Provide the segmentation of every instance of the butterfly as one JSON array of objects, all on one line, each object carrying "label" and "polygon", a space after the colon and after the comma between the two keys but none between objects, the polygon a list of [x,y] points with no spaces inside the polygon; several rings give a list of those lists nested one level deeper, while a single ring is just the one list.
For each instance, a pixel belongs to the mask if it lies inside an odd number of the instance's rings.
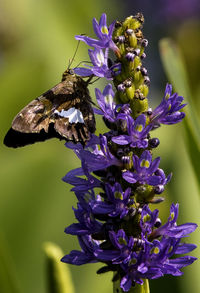
[{"label": "butterfly", "polygon": [[63,74],[61,82],[32,101],[19,112],[14,119],[11,126],[4,139],[4,143],[6,146],[15,148],[25,146],[39,141],[43,141],[55,137],[76,143],[80,142],[84,145],[89,140],[91,133],[95,133],[95,120],[92,105],[91,106],[92,101],[88,89],[88,85],[90,78],[86,81],[71,70],[67,69]]}]

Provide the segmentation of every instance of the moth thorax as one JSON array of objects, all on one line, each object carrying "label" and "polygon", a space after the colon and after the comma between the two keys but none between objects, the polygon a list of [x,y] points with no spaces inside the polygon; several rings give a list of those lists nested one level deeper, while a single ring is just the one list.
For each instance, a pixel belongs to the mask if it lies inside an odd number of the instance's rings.
[{"label": "moth thorax", "polygon": [[69,75],[71,76],[75,74],[73,69],[68,69],[66,70],[65,70],[62,76],[62,81],[66,80]]}]

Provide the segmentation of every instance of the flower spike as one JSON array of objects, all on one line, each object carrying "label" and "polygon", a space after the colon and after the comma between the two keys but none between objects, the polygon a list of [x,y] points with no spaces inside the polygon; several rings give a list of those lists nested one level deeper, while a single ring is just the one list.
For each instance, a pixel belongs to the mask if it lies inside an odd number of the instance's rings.
[{"label": "flower spike", "polygon": [[[136,284],[141,287],[141,291],[145,292],[149,280],[160,278],[166,275],[179,276],[183,275],[182,268],[191,264],[197,259],[187,254],[195,249],[196,245],[184,242],[185,238],[197,228],[196,223],[177,224],[179,205],[172,203],[167,221],[163,224],[159,216],[159,209],[150,208],[150,204],[158,204],[165,199],[158,194],[163,193],[173,174],[166,175],[160,167],[162,163],[161,157],[154,158],[153,150],[161,144],[157,137],[151,136],[154,129],[164,124],[169,125],[178,123],[184,118],[185,114],[182,110],[185,105],[182,97],[176,93],[172,93],[172,86],[167,83],[164,96],[160,104],[153,111],[149,105],[148,97],[150,82],[148,71],[143,65],[143,61],[146,56],[145,51],[149,41],[143,36],[142,29],[145,17],[140,13],[126,18],[123,22],[115,21],[107,27],[107,18],[104,12],[99,21],[93,18],[93,26],[97,39],[86,36],[76,36],[76,40],[81,40],[91,47],[88,51],[91,65],[73,69],[75,73],[84,76],[95,76],[99,78],[106,78],[109,82],[102,91],[96,87],[95,91],[98,108],[94,108],[94,113],[100,115],[107,128],[106,132],[97,136],[93,134],[85,146],[78,144],[66,143],[67,147],[73,150],[81,162],[81,167],[70,171],[62,180],[72,185],[78,201],[77,208],[73,209],[77,222],[66,228],[65,232],[78,237],[81,250],[73,250],[61,259],[64,262],[77,265],[100,262],[102,266],[97,273],[114,272],[113,282],[119,281],[121,290],[127,292],[134,289]],[[114,52],[115,57],[111,60],[110,50]]]}]

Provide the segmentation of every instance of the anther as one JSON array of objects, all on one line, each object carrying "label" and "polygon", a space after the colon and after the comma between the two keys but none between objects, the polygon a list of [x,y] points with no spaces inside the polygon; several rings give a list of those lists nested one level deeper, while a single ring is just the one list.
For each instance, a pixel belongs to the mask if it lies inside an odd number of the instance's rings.
[{"label": "anther", "polygon": [[124,164],[129,164],[130,162],[130,157],[128,156],[122,156],[122,158],[121,159],[123,164],[126,165]]},{"label": "anther", "polygon": [[134,244],[139,247],[143,246],[145,243],[145,241],[143,240],[138,238],[134,238]]}]

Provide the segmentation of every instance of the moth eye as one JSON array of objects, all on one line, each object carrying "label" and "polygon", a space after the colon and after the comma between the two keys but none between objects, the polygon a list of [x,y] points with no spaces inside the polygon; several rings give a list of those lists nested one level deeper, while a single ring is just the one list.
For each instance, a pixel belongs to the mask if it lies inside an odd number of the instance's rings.
[{"label": "moth eye", "polygon": [[73,69],[69,69],[69,74],[74,75],[75,74]]}]

